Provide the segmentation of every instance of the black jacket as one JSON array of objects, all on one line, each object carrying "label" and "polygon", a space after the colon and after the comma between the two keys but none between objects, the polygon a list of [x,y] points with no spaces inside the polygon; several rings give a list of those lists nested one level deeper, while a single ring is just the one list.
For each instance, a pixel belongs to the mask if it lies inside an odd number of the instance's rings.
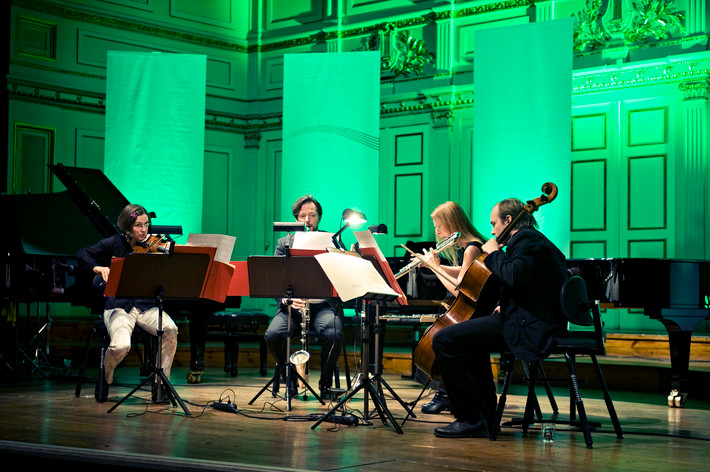
[{"label": "black jacket", "polygon": [[[103,239],[93,245],[80,249],[76,255],[78,264],[82,269],[86,269],[92,271],[94,266],[100,266],[111,267],[111,261],[113,257],[124,258],[134,250],[131,247],[124,236],[117,234],[107,238]],[[127,312],[134,306],[143,311],[156,306],[155,300],[144,300],[122,299],[118,300],[112,297],[105,297],[105,309],[124,308]],[[97,289],[103,290],[105,284],[102,283]]]},{"label": "black jacket", "polygon": [[562,286],[567,277],[567,271],[565,257],[558,248],[541,233],[534,229],[522,229],[512,236],[505,251],[495,251],[484,258],[486,267],[501,281],[500,302],[503,334],[509,347],[516,357],[525,362],[543,358],[550,352],[553,336],[563,334],[566,325],[560,304],[560,294]]}]

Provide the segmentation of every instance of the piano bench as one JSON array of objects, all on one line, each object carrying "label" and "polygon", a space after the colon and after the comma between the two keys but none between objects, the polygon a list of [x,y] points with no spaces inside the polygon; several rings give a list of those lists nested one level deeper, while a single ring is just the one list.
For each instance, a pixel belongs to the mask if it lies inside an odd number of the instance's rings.
[{"label": "piano bench", "polygon": [[209,316],[206,339],[224,341],[224,354],[225,358],[224,371],[234,377],[238,376],[238,357],[240,342],[259,342],[260,370],[260,376],[267,376],[267,347],[263,332],[260,328],[266,328],[270,321],[269,316],[262,312],[248,311],[227,311],[214,313]]}]

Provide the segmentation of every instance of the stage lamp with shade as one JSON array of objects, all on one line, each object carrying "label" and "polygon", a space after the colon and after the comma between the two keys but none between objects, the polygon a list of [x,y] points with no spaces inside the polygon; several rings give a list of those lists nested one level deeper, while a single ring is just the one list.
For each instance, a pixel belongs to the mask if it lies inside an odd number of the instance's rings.
[{"label": "stage lamp with shade", "polygon": [[342,218],[345,223],[339,230],[338,232],[334,234],[332,239],[335,247],[340,249],[345,250],[345,248],[341,238],[343,231],[349,227],[352,226],[360,225],[367,222],[367,220],[364,213],[360,211],[348,208],[343,213]]},{"label": "stage lamp with shade", "polygon": [[301,222],[273,222],[273,232],[285,232],[289,233],[294,232],[306,232],[306,227],[305,223]]},{"label": "stage lamp with shade", "polygon": [[369,226],[369,229],[372,234],[388,234],[388,232],[386,224],[381,224],[377,225],[373,225]]}]

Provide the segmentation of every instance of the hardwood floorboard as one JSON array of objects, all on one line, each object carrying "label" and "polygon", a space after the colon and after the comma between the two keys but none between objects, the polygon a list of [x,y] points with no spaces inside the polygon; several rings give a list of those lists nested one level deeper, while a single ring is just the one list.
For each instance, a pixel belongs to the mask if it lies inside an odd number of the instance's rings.
[{"label": "hardwood floorboard", "polygon": [[[403,435],[376,417],[351,428],[324,422],[313,429],[316,419],[330,409],[311,396],[307,400],[293,399],[290,412],[284,399],[274,398],[269,390],[254,398],[268,380],[253,369],[242,369],[235,379],[215,368],[207,370],[200,385],[187,385],[185,368],[174,368],[172,382],[191,414],[187,416],[179,406],[151,404],[149,390],[138,391],[109,414],[110,408],[141,381],[135,367],[120,367],[115,375],[120,385],[111,386],[109,401],[98,405],[94,399],[94,382],[85,381],[80,397],[74,396],[75,380],[70,377],[47,379],[35,372],[29,379],[0,378],[0,452],[7,461],[19,459],[24,466],[71,465],[79,471],[98,464],[102,470],[226,470],[393,471],[443,469],[447,471],[493,470],[520,471],[642,471],[704,469],[710,459],[708,451],[710,403],[690,398],[684,408],[669,408],[663,395],[627,392],[611,392],[625,433],[622,441],[616,438],[598,390],[581,391],[590,420],[602,422],[601,428],[593,433],[594,449],[587,449],[579,429],[557,424],[554,444],[544,445],[537,424],[524,434],[518,427],[503,427],[497,441],[482,439],[441,439],[432,434],[434,428],[454,420],[450,414],[424,415],[418,409],[431,396],[428,391],[415,410],[416,418],[409,418],[402,426]],[[400,375],[383,376],[405,403],[415,401],[422,387]],[[522,416],[524,405],[523,386],[514,386],[504,416],[504,421]],[[347,403],[348,413],[363,418],[364,394],[362,390]],[[554,388],[561,416],[567,419],[569,407],[565,388]],[[210,404],[221,399],[236,403],[238,414],[216,411]],[[388,406],[400,425],[407,413],[391,396],[386,397]],[[548,419],[550,410],[541,388],[540,401]],[[317,385],[318,372],[312,372],[311,377]]]}]

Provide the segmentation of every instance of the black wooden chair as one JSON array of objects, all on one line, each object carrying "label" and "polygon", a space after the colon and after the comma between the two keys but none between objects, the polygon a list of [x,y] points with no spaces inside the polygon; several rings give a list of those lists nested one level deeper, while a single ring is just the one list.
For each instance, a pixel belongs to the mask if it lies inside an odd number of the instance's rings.
[{"label": "black wooden chair", "polygon": [[[99,335],[101,338],[100,359],[99,364],[99,373],[95,395],[97,402],[101,403],[106,396],[104,389],[106,387],[105,383],[100,381],[104,378],[104,355],[110,343],[110,338],[103,319],[99,319],[94,324],[87,334],[87,336],[82,364],[80,365],[78,378],[75,389],[75,397],[80,396],[90,353],[92,340],[95,335]],[[132,343],[136,348],[135,350],[139,358],[140,372],[140,376],[148,376],[152,371],[152,363],[155,356],[156,347],[152,341],[152,336],[137,326],[135,326],[132,336]]]},{"label": "black wooden chair", "polygon": [[[598,301],[590,301],[587,294],[586,284],[581,277],[574,275],[569,277],[563,286],[560,296],[562,311],[568,320],[570,327],[590,327],[594,330],[570,330],[567,335],[556,338],[551,355],[564,355],[569,375],[565,380],[570,383],[570,411],[569,420],[565,421],[555,420],[554,422],[582,428],[587,447],[592,449],[591,429],[581,395],[576,370],[576,361],[578,356],[590,356],[597,379],[605,401],[609,416],[616,434],[620,440],[623,436],[622,430],[597,357],[599,355],[605,355],[605,340]],[[535,390],[536,383],[540,380],[540,372],[546,382],[557,380],[549,377],[545,377],[541,361],[530,362],[528,368],[528,392],[524,416],[521,424],[524,432],[535,422],[534,412],[538,405]],[[505,396],[501,395],[497,410],[496,424],[500,424],[501,418],[505,405]],[[495,440],[495,431],[491,438]],[[508,392],[506,384],[504,391]],[[538,422],[544,421],[538,417]]]}]

